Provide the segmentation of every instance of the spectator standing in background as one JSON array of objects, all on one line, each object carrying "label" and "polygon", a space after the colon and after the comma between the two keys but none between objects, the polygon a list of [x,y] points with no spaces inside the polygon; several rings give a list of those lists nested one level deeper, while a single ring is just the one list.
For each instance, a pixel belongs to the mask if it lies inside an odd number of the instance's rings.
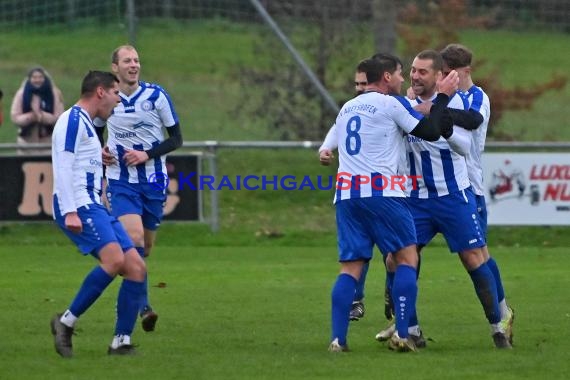
[{"label": "spectator standing in background", "polygon": [[[11,107],[11,122],[19,128],[17,141],[19,144],[42,143],[51,143],[51,138],[54,126],[59,116],[63,113],[64,109],[63,97],[61,91],[55,85],[46,71],[40,67],[35,67],[30,70],[27,76],[14,96]],[[33,154],[50,154],[50,148],[43,149],[18,149],[18,155]]]}]

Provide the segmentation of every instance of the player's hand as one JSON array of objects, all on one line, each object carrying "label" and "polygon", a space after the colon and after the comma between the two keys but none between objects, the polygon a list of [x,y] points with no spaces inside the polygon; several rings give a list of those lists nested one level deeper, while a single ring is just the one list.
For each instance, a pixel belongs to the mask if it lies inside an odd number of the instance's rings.
[{"label": "player's hand", "polygon": [[451,97],[457,91],[459,83],[459,79],[458,74],[455,70],[451,70],[449,74],[442,78],[438,80],[436,85],[440,93],[444,93]]},{"label": "player's hand", "polygon": [[413,107],[414,109],[415,110],[419,112],[423,115],[425,116],[429,116],[431,108],[433,104],[431,101],[427,101],[429,102],[424,102],[417,105]]},{"label": "player's hand", "polygon": [[78,234],[82,232],[82,224],[81,220],[78,215],[77,212],[70,212],[65,215],[65,227],[73,233]]},{"label": "player's hand", "polygon": [[128,150],[123,156],[123,160],[127,166],[135,166],[143,163],[147,161],[149,158],[147,153],[143,151],[133,150]]},{"label": "player's hand", "polygon": [[108,183],[106,178],[103,178],[102,183],[101,202],[106,208],[110,210],[110,203],[107,196],[107,189]]},{"label": "player's hand", "polygon": [[416,94],[414,92],[412,87],[408,87],[408,89],[406,91],[406,96],[407,98],[412,100],[416,99]]},{"label": "player's hand", "polygon": [[102,151],[102,161],[105,166],[109,166],[114,164],[117,162],[116,161],[110,150],[108,146],[105,146]]},{"label": "player's hand", "polygon": [[319,152],[319,158],[321,165],[325,166],[329,166],[334,158],[334,155],[332,151],[328,149],[324,149]]},{"label": "player's hand", "polygon": [[39,123],[40,121],[40,114],[34,110],[33,110],[29,112],[30,116],[30,123]]}]

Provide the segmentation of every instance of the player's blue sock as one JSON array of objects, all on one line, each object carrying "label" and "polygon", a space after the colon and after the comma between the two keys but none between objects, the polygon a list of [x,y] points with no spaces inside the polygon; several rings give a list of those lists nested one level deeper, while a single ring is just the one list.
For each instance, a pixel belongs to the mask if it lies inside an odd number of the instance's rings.
[{"label": "player's blue sock", "polygon": [[331,296],[332,304],[331,314],[332,320],[332,332],[331,341],[337,338],[340,345],[346,345],[347,334],[349,323],[349,315],[351,306],[354,296],[355,289],[357,284],[357,280],[349,274],[343,273],[339,274],[333,287]]},{"label": "player's blue sock", "polygon": [[131,335],[134,328],[144,292],[144,282],[138,282],[127,279],[123,279],[119,292],[117,302],[117,318],[115,330],[115,335]]},{"label": "player's blue sock", "polygon": [[79,291],[75,297],[69,309],[74,316],[78,317],[84,313],[97,299],[108,285],[113,281],[114,277],[108,274],[99,266],[97,266],[86,276]]},{"label": "player's blue sock", "polygon": [[359,301],[363,299],[364,297],[364,287],[368,270],[369,266],[369,262],[366,262],[363,267],[361,273],[360,278],[357,283],[356,288],[354,299],[354,301]]},{"label": "player's blue sock", "polygon": [[496,262],[492,257],[490,257],[486,264],[488,264],[487,265],[491,271],[495,280],[497,290],[497,294],[498,300],[499,302],[505,299],[504,289],[502,283],[500,272]]},{"label": "player's blue sock", "polygon": [[[150,304],[148,298],[148,274],[145,275],[144,284],[144,292],[140,310],[138,311],[141,313],[146,309],[150,309]],[[144,249],[144,247],[135,247],[135,248],[142,259],[145,260]]]},{"label": "player's blue sock", "polygon": [[416,269],[408,265],[398,265],[396,270],[392,292],[392,298],[394,301],[394,309],[396,317],[395,323],[398,334],[401,338],[407,338],[410,316],[415,315],[415,306],[417,295],[417,290]]},{"label": "player's blue sock", "polygon": [[470,275],[475,288],[476,293],[484,310],[486,316],[490,324],[496,324],[501,320],[500,315],[496,284],[493,274],[489,267],[484,263],[476,269],[468,273]]},{"label": "player's blue sock", "polygon": [[[414,308],[413,314],[411,315],[410,316],[409,322],[409,326],[417,326],[419,323],[417,315],[417,308]],[[418,261],[416,269],[416,281],[419,280],[421,265],[421,254],[418,253]],[[417,295],[416,297],[416,303],[417,301]]]}]

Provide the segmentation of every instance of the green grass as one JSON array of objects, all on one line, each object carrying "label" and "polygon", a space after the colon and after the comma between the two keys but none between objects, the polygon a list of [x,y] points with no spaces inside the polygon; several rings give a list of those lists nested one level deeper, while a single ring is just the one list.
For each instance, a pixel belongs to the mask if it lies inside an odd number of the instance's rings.
[{"label": "green grass", "polygon": [[[236,223],[230,228],[226,228],[220,233],[212,233],[207,225],[194,223],[183,223],[165,222],[158,233],[157,242],[158,247],[164,245],[183,248],[188,247],[265,247],[269,249],[273,247],[318,247],[329,246],[336,251],[336,226],[334,222],[334,215],[330,215],[328,221],[328,227],[324,227],[320,230],[304,230],[300,227],[296,228],[290,227],[285,230],[268,230],[279,232],[278,236],[261,233],[262,227],[256,230],[243,223]],[[570,246],[570,240],[569,227],[562,226],[558,227],[519,227],[491,226],[488,239],[490,248],[511,249],[514,253],[521,247],[534,247],[542,249]],[[67,238],[61,233],[53,223],[5,223],[0,225],[0,239],[3,246],[22,246],[24,250],[29,246],[57,247],[68,244]],[[442,247],[446,244],[438,234],[430,246]],[[260,207],[270,207],[262,203]]]},{"label": "green grass", "polygon": [[[383,270],[377,257],[367,280],[367,318],[351,326],[349,339],[353,353],[333,356],[326,352],[329,335],[330,288],[336,275],[336,239],[332,191],[220,191],[221,233],[212,235],[207,225],[165,223],[159,232],[156,250],[149,262],[151,284],[166,282],[166,288],[151,288],[151,299],[161,315],[158,330],[151,334],[135,333],[141,354],[138,358],[108,358],[104,352],[111,339],[116,283],[81,320],[75,342],[77,358],[67,361],[56,356],[47,323],[53,313],[65,309],[94,261],[80,256],[53,223],[0,224],[0,305],[4,306],[0,347],[0,379],[80,378],[237,379],[347,378],[412,377],[423,379],[473,379],[566,378],[570,366],[565,356],[570,311],[567,302],[568,227],[536,228],[490,227],[490,249],[501,265],[508,297],[517,312],[516,349],[511,352],[494,351],[486,323],[467,275],[438,237],[426,251],[420,284],[419,312],[430,346],[418,355],[395,355],[371,338],[384,324],[382,317]],[[139,31],[138,44],[143,61],[143,79],[161,82],[174,97],[187,140],[250,140],[272,138],[266,126],[236,117],[233,111],[241,94],[235,69],[240,65],[263,65],[266,57],[253,55],[251,48],[256,29],[218,21],[212,23],[158,24]],[[0,36],[0,74],[6,120],[12,95],[29,67],[38,62],[47,67],[64,91],[68,107],[75,100],[80,80],[86,69],[107,69],[111,49],[126,42],[126,31],[116,27],[80,27],[73,33],[3,32]],[[540,82],[565,66],[567,35],[479,32],[463,32],[464,42],[490,65],[499,65],[504,83],[525,85]],[[242,175],[335,175],[335,167],[319,167],[315,152],[306,150],[252,150],[222,149],[218,156],[218,174],[231,176]],[[498,127],[525,140],[570,140],[568,121],[562,107],[569,101],[569,86],[563,92],[549,94],[539,100],[533,110],[507,114]],[[7,120],[0,130],[0,142],[15,141],[15,130]],[[68,54],[68,42],[74,41],[74,54]],[[352,76],[351,66],[344,74]]]},{"label": "green grass", "polygon": [[[143,79],[158,81],[171,93],[180,116],[185,140],[260,140],[274,137],[267,126],[237,115],[234,111],[241,95],[236,70],[241,65],[263,65],[268,56],[253,53],[252,46],[256,33],[266,33],[262,26],[251,27],[219,21],[163,24],[157,23],[139,31],[138,39],[143,65]],[[67,54],[70,37],[68,33],[7,32],[0,34],[0,77],[4,78],[0,84],[6,95],[4,102],[5,123],[0,130],[0,142],[15,142],[16,130],[9,121],[10,100],[27,69],[34,64],[40,63],[47,67],[64,92],[67,106],[75,101],[81,76],[90,68],[109,68],[109,54],[116,46],[126,42],[126,30],[115,27],[87,27],[75,29],[73,36],[74,54]],[[220,195],[222,231],[232,231],[238,226],[250,235],[265,231],[293,234],[297,231],[334,232],[332,193],[308,191],[243,191],[222,191]],[[485,67],[501,67],[502,79],[509,85],[538,83],[552,73],[559,72],[567,55],[561,48],[567,40],[567,36],[560,34],[528,34],[497,31],[491,32],[464,32],[462,39],[477,52],[477,56],[487,60]],[[323,168],[318,165],[314,151],[300,150],[235,150],[223,149],[219,151],[218,166],[220,174],[237,175],[255,174],[276,175],[290,174],[298,176],[334,175],[334,168]],[[562,93],[549,93],[539,100],[533,110],[506,114],[497,130],[505,129],[508,135],[519,136],[521,140],[570,140],[570,129],[562,127],[569,123],[563,108],[570,97],[570,85]],[[352,67],[346,67],[345,77],[352,76]],[[523,47],[529,47],[535,54],[529,54]]]},{"label": "green grass", "polygon": [[[366,318],[351,325],[349,336],[352,353],[333,355],[328,353],[330,290],[338,269],[333,239],[322,246],[305,247],[265,246],[253,243],[248,246],[192,246],[192,237],[201,233],[193,228],[166,227],[159,245],[149,263],[151,284],[166,283],[164,288],[151,287],[151,299],[160,316],[157,332],[146,334],[137,327],[134,336],[140,352],[139,357],[107,358],[106,347],[111,340],[117,284],[113,284],[95,305],[82,317],[74,340],[75,358],[66,361],[56,355],[48,325],[53,313],[66,308],[84,276],[95,262],[90,258],[82,258],[55,228],[46,231],[44,226],[18,229],[13,227],[0,249],[3,264],[0,268],[0,304],[5,305],[0,320],[3,327],[0,362],[3,379],[81,378],[86,379],[113,378],[266,379],[371,378],[408,375],[421,379],[508,379],[535,378],[564,379],[570,369],[566,356],[566,330],[570,313],[566,300],[567,270],[570,260],[565,248],[496,248],[493,253],[501,267],[509,300],[516,310],[515,350],[502,353],[493,348],[487,325],[469,279],[457,259],[438,244],[425,250],[418,308],[423,329],[430,340],[427,348],[416,355],[395,354],[372,338],[384,326],[382,297],[384,274],[378,257],[372,264],[367,283]],[[18,244],[11,241],[24,236],[27,230],[32,240]]]},{"label": "green grass", "polygon": [[[254,41],[259,35],[270,33],[264,25],[251,25],[215,20],[180,23],[151,22],[138,29],[137,42],[143,64],[142,78],[162,84],[173,97],[181,119],[185,140],[246,140],[275,139],[274,133],[263,123],[235,113],[236,109],[243,94],[239,86],[239,67],[264,67],[272,54],[270,50],[253,52]],[[5,124],[0,130],[0,142],[14,142],[16,131],[9,121],[9,109],[12,96],[30,67],[40,64],[47,68],[64,93],[66,106],[70,106],[78,97],[81,78],[88,69],[109,69],[110,52],[118,45],[127,43],[127,31],[120,25],[98,26],[78,26],[73,32],[57,29],[50,31],[6,31],[0,34],[0,85],[5,94],[4,104]],[[461,33],[461,40],[473,49],[477,58],[486,62],[482,70],[498,69],[501,74],[500,80],[508,87],[533,85],[547,80],[555,73],[567,75],[563,69],[568,59],[566,50],[559,48],[568,44],[568,35],[552,33],[520,33],[501,31],[466,31]],[[569,123],[563,108],[570,98],[570,85],[561,91],[549,93],[539,99],[532,110],[521,112],[507,112],[496,129],[523,140],[570,140],[570,129],[562,127]],[[368,47],[364,43],[361,54],[339,71],[338,64],[333,64],[333,70],[341,78],[352,78],[353,64],[373,51],[371,39]],[[345,99],[350,93],[336,95]],[[68,47],[73,43],[73,53]]]},{"label": "green grass", "polygon": [[[137,42],[141,55],[142,68],[141,79],[160,83],[170,94],[174,100],[186,140],[197,140],[238,139],[245,135],[252,139],[267,138],[266,130],[260,130],[239,121],[239,126],[231,114],[240,96],[237,84],[237,66],[253,61],[251,47],[253,34],[257,29],[246,29],[241,25],[222,22],[179,24],[165,25],[161,23],[140,31]],[[69,32],[55,31],[51,33],[39,32],[3,32],[0,36],[0,75],[3,79],[0,85],[5,95],[3,108],[5,117],[5,124],[0,130],[0,142],[15,142],[16,129],[11,125],[9,115],[12,97],[24,78],[29,68],[39,64],[48,70],[64,94],[66,107],[71,106],[78,98],[81,79],[91,69],[110,69],[110,56],[113,49],[128,42],[126,30],[111,26],[87,26],[73,30],[73,38]],[[70,53],[69,43],[73,43],[73,54]]]},{"label": "green grass", "polygon": [[[480,68],[483,73],[496,69],[500,74],[499,80],[507,88],[519,86],[527,88],[549,81],[556,74],[569,78],[564,68],[569,57],[567,52],[560,47],[567,45],[570,41],[568,34],[533,33],[498,31],[489,32],[475,31],[468,31],[461,34],[462,41],[474,51],[476,60],[485,61]],[[565,105],[570,99],[570,83],[561,91],[549,91],[539,98],[530,110],[518,111],[508,111],[495,127],[497,132],[505,133],[516,140],[525,141],[570,141],[570,134],[560,126],[569,126],[569,120],[566,114]],[[473,78],[477,78],[476,71]]]}]

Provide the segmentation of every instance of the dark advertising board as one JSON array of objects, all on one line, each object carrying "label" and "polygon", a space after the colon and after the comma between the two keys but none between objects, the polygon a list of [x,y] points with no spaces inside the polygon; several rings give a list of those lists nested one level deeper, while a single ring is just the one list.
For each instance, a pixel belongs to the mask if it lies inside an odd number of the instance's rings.
[{"label": "dark advertising board", "polygon": [[[0,181],[0,221],[37,221],[52,220],[53,178],[51,156],[0,156],[0,167],[2,179]],[[202,213],[200,192],[189,186],[178,186],[179,178],[183,178],[197,187],[197,175],[181,177],[181,173],[200,173],[200,155],[173,155],[167,158],[167,170],[169,178],[167,192],[167,200],[164,206],[165,220],[192,221],[202,221]]]}]

